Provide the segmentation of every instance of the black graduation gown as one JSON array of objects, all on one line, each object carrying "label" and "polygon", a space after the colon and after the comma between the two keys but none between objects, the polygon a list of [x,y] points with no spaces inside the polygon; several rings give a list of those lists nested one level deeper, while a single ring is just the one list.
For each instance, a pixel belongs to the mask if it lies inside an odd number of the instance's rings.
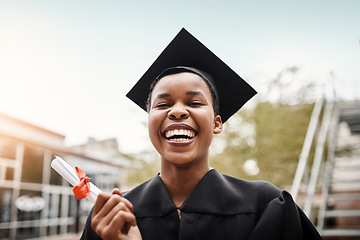
[{"label": "black graduation gown", "polygon": [[[177,209],[160,177],[156,176],[123,195],[134,204],[134,212],[143,240],[184,240],[195,239],[200,240],[223,239],[230,240],[234,239],[263,240],[282,240],[322,239],[315,228],[299,207],[294,202],[290,194],[277,188],[269,183],[261,181],[249,181],[223,175],[214,169],[206,174],[179,209],[181,213],[180,218]],[[83,233],[82,239],[99,239],[91,229],[89,217]]]}]

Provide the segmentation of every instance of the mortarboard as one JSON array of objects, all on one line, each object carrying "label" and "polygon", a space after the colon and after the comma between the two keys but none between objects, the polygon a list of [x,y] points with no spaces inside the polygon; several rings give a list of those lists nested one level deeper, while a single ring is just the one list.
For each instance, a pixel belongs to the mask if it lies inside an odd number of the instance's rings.
[{"label": "mortarboard", "polygon": [[166,69],[174,67],[183,66],[198,69],[201,73],[205,72],[212,77],[212,85],[214,82],[219,102],[219,113],[224,123],[228,119],[235,113],[252,97],[256,94],[255,90],[236,73],[219,58],[185,29],[183,27],[180,31],[159,56],[126,96],[146,111],[146,106],[151,83]]}]

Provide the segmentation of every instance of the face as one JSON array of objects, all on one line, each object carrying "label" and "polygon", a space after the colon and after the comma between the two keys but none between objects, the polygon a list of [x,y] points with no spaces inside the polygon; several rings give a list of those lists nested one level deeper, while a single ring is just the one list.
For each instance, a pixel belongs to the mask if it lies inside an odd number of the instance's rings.
[{"label": "face", "polygon": [[214,116],[211,93],[207,85],[201,77],[196,74],[184,72],[163,77],[153,89],[149,112],[149,120],[148,124],[150,140],[161,156],[163,164],[171,164],[179,166],[189,166],[200,161],[208,161],[208,149],[211,143],[213,135],[221,132],[222,128],[221,116]]}]

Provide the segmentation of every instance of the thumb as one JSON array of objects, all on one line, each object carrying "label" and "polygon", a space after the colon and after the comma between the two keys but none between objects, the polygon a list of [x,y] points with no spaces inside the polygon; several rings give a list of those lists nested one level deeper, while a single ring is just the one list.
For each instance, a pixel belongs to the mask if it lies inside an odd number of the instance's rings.
[{"label": "thumb", "polygon": [[113,196],[115,194],[122,196],[122,194],[119,188],[114,188],[112,191]]}]

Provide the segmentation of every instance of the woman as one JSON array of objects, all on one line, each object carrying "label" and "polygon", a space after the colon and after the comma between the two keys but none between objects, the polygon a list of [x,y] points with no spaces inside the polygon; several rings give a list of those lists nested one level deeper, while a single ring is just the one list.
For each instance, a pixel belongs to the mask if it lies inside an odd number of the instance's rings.
[{"label": "woman", "polygon": [[321,239],[313,225],[293,201],[291,195],[268,183],[260,181],[248,181],[224,175],[210,168],[208,156],[213,134],[218,134],[222,131],[223,123],[256,93],[247,83],[188,32],[183,28],[156,60],[127,96],[149,113],[148,124],[150,140],[161,157],[161,172],[153,178],[121,196],[120,190],[116,189],[111,193],[101,193],[88,220],[82,237],[84,239],[248,239]]}]

